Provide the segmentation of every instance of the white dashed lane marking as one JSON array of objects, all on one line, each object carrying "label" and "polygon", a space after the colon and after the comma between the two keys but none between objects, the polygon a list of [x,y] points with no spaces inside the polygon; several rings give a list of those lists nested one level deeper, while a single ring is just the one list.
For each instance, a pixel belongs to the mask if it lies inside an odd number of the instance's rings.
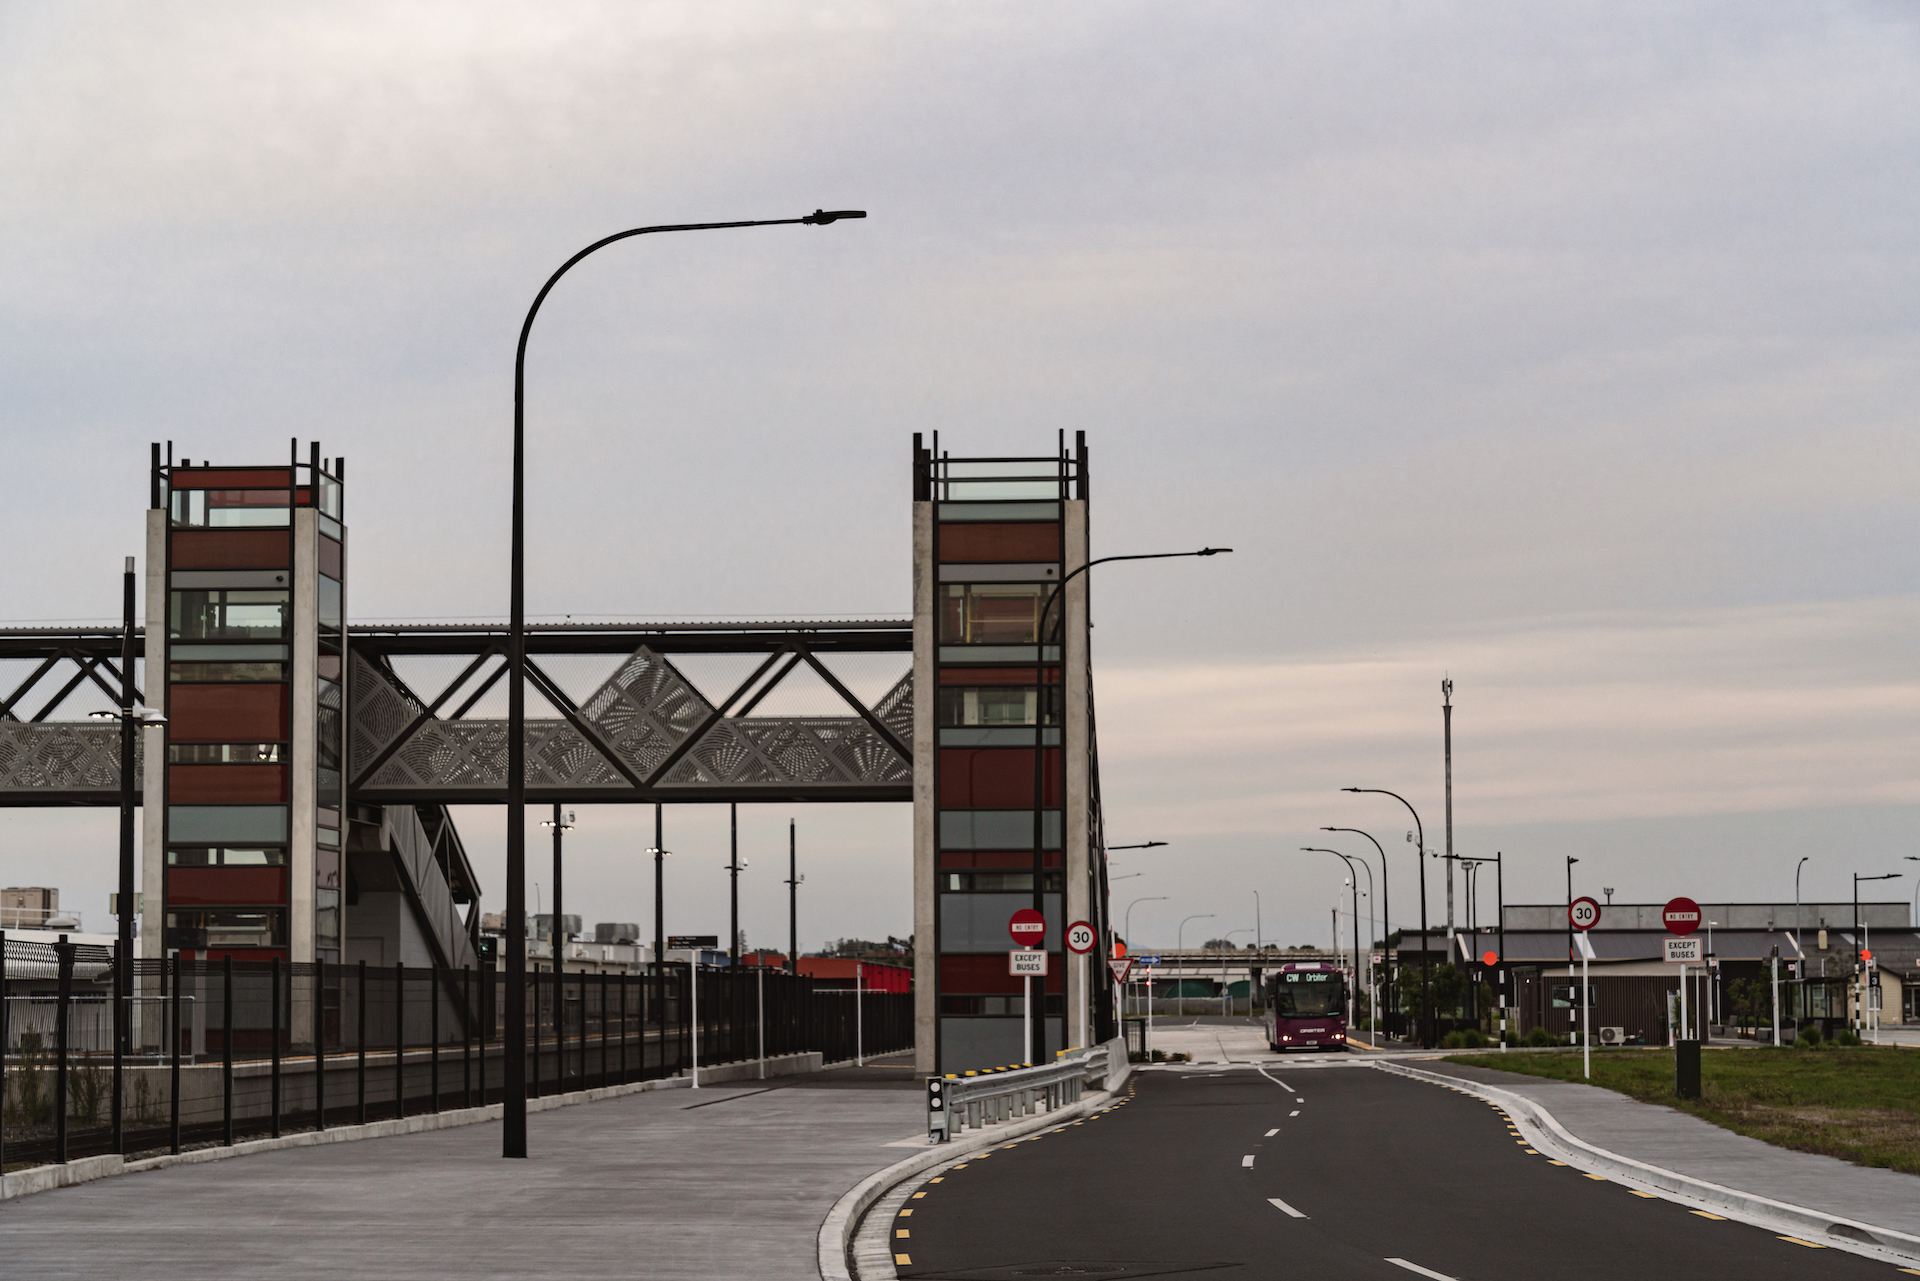
[{"label": "white dashed lane marking", "polygon": [[1267,1131],[1264,1137],[1271,1137],[1275,1135],[1279,1132],[1278,1127]]},{"label": "white dashed lane marking", "polygon": [[1296,1117],[1301,1113],[1297,1109],[1290,1112],[1290,1117]]},{"label": "white dashed lane marking", "polygon": [[1423,1267],[1403,1259],[1390,1257],[1385,1260],[1390,1263],[1422,1276],[1438,1281],[1457,1281],[1452,1277]]},{"label": "white dashed lane marking", "polygon": [[1289,1216],[1297,1218],[1306,1218],[1307,1216],[1278,1198],[1269,1198],[1269,1202]]},{"label": "white dashed lane marking", "polygon": [[1244,1155],[1242,1161],[1243,1168],[1252,1168],[1254,1164],[1255,1159],[1253,1155]]}]

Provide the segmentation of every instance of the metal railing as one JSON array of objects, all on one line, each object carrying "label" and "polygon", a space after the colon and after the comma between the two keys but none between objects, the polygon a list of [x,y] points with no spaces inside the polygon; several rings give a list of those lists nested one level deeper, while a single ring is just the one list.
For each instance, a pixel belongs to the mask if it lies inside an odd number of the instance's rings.
[{"label": "metal railing", "polygon": [[[130,997],[120,997],[119,966],[111,948],[7,939],[0,935],[0,1169],[108,1153],[151,1153],[500,1102],[505,1096],[506,975],[471,968],[293,964],[175,957],[131,961]],[[669,962],[635,974],[537,973],[527,976],[527,1092],[536,1097],[685,1074],[696,1058],[701,1067],[816,1051],[827,1061],[912,1047],[911,994],[873,993],[859,1005],[839,992],[814,990],[813,979],[773,969],[698,968]]]},{"label": "metal railing", "polygon": [[1097,1077],[1104,1080],[1110,1059],[1106,1047],[1064,1051],[1056,1063],[1040,1066],[1012,1066],[930,1078],[927,1083],[929,1143],[948,1142],[957,1133],[1064,1107],[1080,1099],[1088,1082]]}]

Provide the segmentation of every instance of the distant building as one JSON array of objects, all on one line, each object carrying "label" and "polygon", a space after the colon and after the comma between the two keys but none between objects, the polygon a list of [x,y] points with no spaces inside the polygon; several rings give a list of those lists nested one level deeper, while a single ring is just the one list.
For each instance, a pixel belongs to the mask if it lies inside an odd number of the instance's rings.
[{"label": "distant building", "polygon": [[59,889],[50,887],[8,887],[0,891],[0,929],[39,928],[46,920],[59,916]]}]

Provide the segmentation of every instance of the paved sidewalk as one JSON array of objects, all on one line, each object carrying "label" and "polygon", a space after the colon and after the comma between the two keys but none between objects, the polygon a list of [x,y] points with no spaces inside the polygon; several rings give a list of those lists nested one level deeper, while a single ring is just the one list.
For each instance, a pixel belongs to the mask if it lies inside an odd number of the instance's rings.
[{"label": "paved sidewalk", "polygon": [[1425,1070],[1500,1087],[1539,1103],[1576,1137],[1617,1154],[1717,1184],[1835,1216],[1920,1236],[1920,1177],[1894,1171],[1856,1166],[1832,1157],[1783,1149],[1723,1129],[1675,1109],[1642,1103],[1607,1089],[1421,1058],[1410,1063]]},{"label": "paved sidewalk", "polygon": [[[532,1114],[529,1119],[530,1160],[501,1160],[499,1123],[320,1147],[309,1147],[109,1179],[0,1204],[0,1250],[7,1275],[37,1278],[141,1277],[150,1281],[344,1277],[481,1280],[564,1274],[570,1281],[738,1278],[816,1280],[817,1230],[837,1198],[866,1175],[902,1158],[905,1149],[885,1145],[924,1133],[924,1104],[918,1089],[812,1088],[794,1080],[657,1091]],[[822,1084],[843,1085],[848,1073],[831,1073]]]}]

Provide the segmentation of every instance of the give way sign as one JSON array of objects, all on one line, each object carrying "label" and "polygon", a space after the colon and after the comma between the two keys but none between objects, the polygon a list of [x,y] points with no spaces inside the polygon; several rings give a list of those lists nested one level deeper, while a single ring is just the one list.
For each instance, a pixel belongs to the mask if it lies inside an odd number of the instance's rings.
[{"label": "give way sign", "polygon": [[1046,929],[1045,919],[1041,912],[1030,908],[1022,908],[1013,913],[1009,922],[1009,932],[1014,942],[1020,946],[1037,947],[1042,945]]},{"label": "give way sign", "polygon": [[1131,958],[1120,957],[1109,960],[1109,965],[1115,982],[1124,984],[1126,982],[1133,963]]}]

